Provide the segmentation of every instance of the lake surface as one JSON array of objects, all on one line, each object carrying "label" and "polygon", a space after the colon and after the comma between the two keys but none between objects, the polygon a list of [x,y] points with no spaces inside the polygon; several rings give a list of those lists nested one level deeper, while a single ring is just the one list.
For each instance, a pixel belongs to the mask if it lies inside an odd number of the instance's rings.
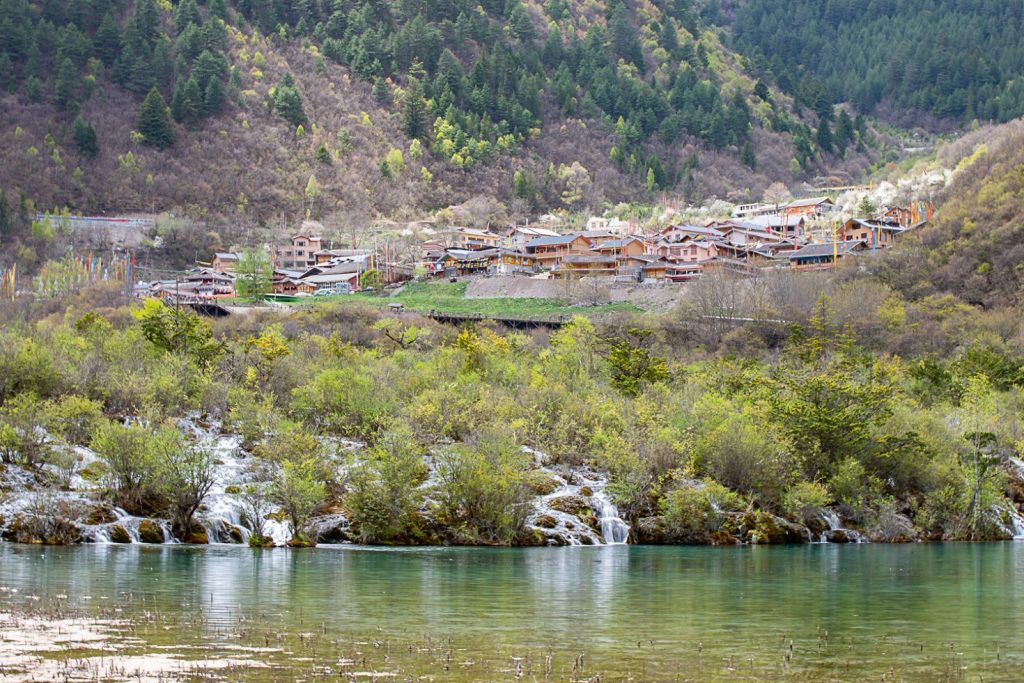
[{"label": "lake surface", "polygon": [[[698,681],[1024,681],[1024,543],[711,548],[611,547],[512,549],[371,549],[356,547],[255,551],[243,547],[95,546],[56,548],[0,544],[0,612],[27,609],[132,621],[109,636],[135,663],[153,655],[179,661],[234,657],[232,667],[217,674],[231,680],[311,680],[317,667],[343,680],[376,680],[369,674],[396,674],[386,680],[484,681],[503,680]],[[93,647],[83,642],[75,654],[88,658]]]}]

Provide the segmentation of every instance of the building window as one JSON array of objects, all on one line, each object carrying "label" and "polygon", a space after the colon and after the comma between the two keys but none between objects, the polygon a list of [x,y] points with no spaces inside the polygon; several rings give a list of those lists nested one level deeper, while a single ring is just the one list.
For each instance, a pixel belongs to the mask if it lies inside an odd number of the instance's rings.
[{"label": "building window", "polygon": [[296,242],[296,246],[303,247],[306,245],[305,241],[301,240],[300,240]]}]

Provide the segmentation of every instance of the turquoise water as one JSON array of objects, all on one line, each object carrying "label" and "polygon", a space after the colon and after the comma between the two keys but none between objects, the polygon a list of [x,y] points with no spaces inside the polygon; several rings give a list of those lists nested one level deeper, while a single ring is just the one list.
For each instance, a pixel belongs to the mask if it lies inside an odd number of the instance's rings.
[{"label": "turquoise water", "polygon": [[[534,670],[525,680],[572,680],[574,664],[578,680],[723,680],[882,681],[1024,681],[1024,543],[963,544],[712,548],[624,547],[509,549],[417,549],[381,550],[352,547],[257,551],[237,547],[97,546],[54,548],[0,544],[0,610],[58,603],[73,611],[142,619],[157,614],[160,628],[139,626],[136,653],[181,644],[212,658],[239,645],[269,644],[274,633],[281,651],[258,655],[273,668],[250,672],[237,680],[294,680],[310,658],[298,662],[297,634],[320,640],[323,663],[346,658],[355,650],[370,650],[373,667],[392,668],[403,676],[430,675],[435,680],[515,680],[517,658],[527,659]],[[441,643],[455,653],[448,660],[471,663],[442,670],[434,647]]]}]

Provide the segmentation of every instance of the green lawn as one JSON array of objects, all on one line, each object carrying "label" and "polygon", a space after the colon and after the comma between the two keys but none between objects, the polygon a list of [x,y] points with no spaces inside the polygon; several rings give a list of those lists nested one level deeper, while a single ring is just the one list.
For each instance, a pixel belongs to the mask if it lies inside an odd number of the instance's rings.
[{"label": "green lawn", "polygon": [[399,295],[393,296],[384,296],[362,293],[316,298],[313,303],[339,302],[364,304],[383,308],[391,303],[402,303],[407,310],[422,312],[434,311],[451,314],[479,315],[500,318],[548,318],[562,316],[603,314],[618,311],[638,311],[632,303],[624,302],[594,306],[570,306],[556,299],[522,298],[466,299],[467,282],[417,282],[407,284]]}]

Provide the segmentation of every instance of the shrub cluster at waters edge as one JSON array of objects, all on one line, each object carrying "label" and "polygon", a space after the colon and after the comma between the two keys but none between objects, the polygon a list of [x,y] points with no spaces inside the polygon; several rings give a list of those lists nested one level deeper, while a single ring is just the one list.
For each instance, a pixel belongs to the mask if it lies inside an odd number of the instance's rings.
[{"label": "shrub cluster at waters edge", "polygon": [[[296,544],[305,542],[306,523],[318,508],[337,506],[345,512],[359,541],[383,543],[436,542],[439,524],[447,541],[507,545],[520,537],[537,484],[524,445],[544,452],[558,465],[587,464],[610,473],[608,492],[627,521],[657,518],[673,539],[720,530],[730,514],[773,515],[808,524],[823,506],[834,506],[849,523],[884,541],[912,538],[983,539],[1004,537],[1012,483],[1007,476],[1020,445],[1023,363],[996,348],[976,346],[947,359],[909,358],[867,351],[834,320],[826,297],[776,351],[740,358],[716,357],[672,347],[665,339],[668,322],[635,317],[598,325],[580,317],[553,333],[504,332],[493,326],[446,327],[414,315],[394,316],[350,305],[281,314],[254,313],[213,323],[150,300],[141,305],[106,307],[81,304],[86,296],[39,320],[13,311],[0,330],[0,460],[53,474],[53,487],[67,486],[78,467],[58,442],[89,445],[100,456],[103,466],[81,474],[103,482],[108,501],[136,513],[172,517],[177,535],[188,539],[194,514],[210,486],[211,456],[191,447],[172,421],[197,411],[237,433],[265,468],[266,489],[255,492],[293,522]],[[365,441],[342,480],[328,465],[330,441],[323,436]],[[435,486],[426,491],[426,453],[433,454]]]}]

